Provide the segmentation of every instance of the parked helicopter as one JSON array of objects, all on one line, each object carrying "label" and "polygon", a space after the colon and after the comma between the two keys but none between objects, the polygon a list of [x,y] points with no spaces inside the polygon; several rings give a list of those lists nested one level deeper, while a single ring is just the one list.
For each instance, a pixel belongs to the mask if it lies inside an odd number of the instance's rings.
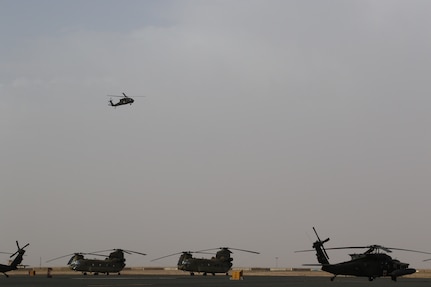
[{"label": "parked helicopter", "polygon": [[[123,96],[113,95],[108,95],[111,99],[109,101],[109,105],[115,107],[123,105],[129,104],[131,105],[134,101],[134,99],[127,96],[125,95],[127,94],[123,93],[122,92]],[[112,99],[112,97],[121,97],[121,99],[116,103],[113,102]]]},{"label": "parked helicopter", "polygon": [[[431,254],[431,253],[413,250],[380,246],[381,245],[360,246],[325,248],[324,243],[328,242],[329,238],[322,241],[313,226],[313,229],[318,239],[313,243],[313,247],[316,252],[317,259],[323,270],[334,275],[331,279],[332,282],[337,275],[348,275],[360,277],[368,277],[369,281],[373,281],[376,277],[383,277],[390,276],[393,281],[395,281],[401,276],[415,273],[416,269],[412,268],[408,268],[409,264],[401,262],[380,251],[388,252],[389,254],[393,250],[407,251],[427,254]],[[328,260],[330,258],[325,250],[346,249],[356,249],[358,248],[368,248],[368,250],[363,253],[358,253],[350,254],[352,260],[335,264],[330,264]],[[303,250],[295,252],[303,252],[312,251],[314,250]]]},{"label": "parked helicopter", "polygon": [[[233,259],[229,254],[234,253],[230,250],[234,250],[258,254],[259,252],[252,251],[225,247],[221,247],[219,248],[215,248],[197,251],[185,251],[176,253],[161,257],[152,260],[150,261],[155,261],[164,258],[176,255],[181,254],[178,261],[177,266],[179,270],[188,271],[192,276],[196,273],[201,273],[205,276],[209,273],[213,275],[216,273],[224,273],[228,276],[228,272],[231,268]],[[208,253],[208,251],[216,250],[220,250],[216,252],[215,256],[210,259],[202,258],[194,258],[192,253]]]},{"label": "parked helicopter", "polygon": [[[10,276],[5,273],[7,272],[18,269],[18,265],[23,261],[23,256],[25,252],[25,250],[24,249],[30,244],[28,243],[24,246],[21,248],[18,243],[18,241],[16,241],[16,243],[18,250],[9,257],[11,258],[16,255],[17,255],[11,263],[12,264],[8,265],[0,264],[0,272],[1,272],[7,277],[9,277]],[[5,254],[9,254],[11,253],[7,253]],[[5,252],[0,252],[3,253]]]},{"label": "parked helicopter", "polygon": [[[129,250],[119,249],[112,249],[108,250],[105,250],[88,253],[77,253],[69,254],[46,261],[49,262],[72,255],[70,259],[67,264],[71,270],[82,272],[85,276],[89,272],[95,275],[102,273],[109,275],[109,273],[118,273],[119,276],[121,271],[126,266],[125,262],[124,253],[131,254],[133,253],[141,255],[146,255],[146,254],[139,252]],[[89,259],[84,257],[84,255],[106,256],[97,253],[106,252],[108,251],[112,251],[109,256],[104,259]]]}]

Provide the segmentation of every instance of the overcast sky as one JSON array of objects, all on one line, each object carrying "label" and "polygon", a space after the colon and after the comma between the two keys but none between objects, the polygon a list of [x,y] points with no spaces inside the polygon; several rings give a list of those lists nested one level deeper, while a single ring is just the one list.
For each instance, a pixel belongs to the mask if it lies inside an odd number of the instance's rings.
[{"label": "overcast sky", "polygon": [[[317,263],[314,253],[294,253],[294,250],[309,249],[315,239],[312,227],[316,227],[322,239],[330,236],[327,247],[376,244],[431,252],[431,231],[429,224],[431,173],[431,70],[431,1],[306,1],[246,0],[116,1],[100,0],[46,1],[0,0],[0,129],[1,133],[0,170],[1,192],[0,204],[1,252],[15,252],[15,240],[30,244],[24,264],[47,266],[45,261],[65,254],[115,248],[131,249],[149,254],[126,256],[128,266],[174,266],[179,258],[173,257],[154,262],[149,260],[176,252],[225,246],[258,251],[260,255],[234,252],[234,267],[299,267],[305,263]],[[394,251],[393,256],[418,268],[431,268],[427,255]],[[108,107],[108,95],[119,95],[123,92],[136,99],[132,106]],[[349,259],[349,250],[329,252],[332,263]],[[69,258],[49,263],[64,266]],[[7,262],[8,256],[2,255],[0,262]]]}]

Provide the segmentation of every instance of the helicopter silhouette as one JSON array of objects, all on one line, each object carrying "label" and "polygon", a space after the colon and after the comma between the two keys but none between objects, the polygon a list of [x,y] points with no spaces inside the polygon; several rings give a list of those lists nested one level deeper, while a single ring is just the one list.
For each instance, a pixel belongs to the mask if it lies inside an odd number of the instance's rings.
[{"label": "helicopter silhouette", "polygon": [[[108,249],[110,250],[105,250],[88,253],[74,253],[65,255],[46,261],[47,263],[61,258],[67,257],[72,255],[67,264],[71,270],[77,271],[83,273],[83,275],[87,275],[87,272],[97,275],[101,273],[108,275],[111,273],[117,273],[119,276],[121,271],[126,267],[124,253],[131,254],[133,253],[141,255],[146,255],[146,254],[139,252],[129,250],[119,249]],[[84,257],[84,255],[89,255],[102,256],[107,257],[104,259],[89,259]],[[108,251],[112,251],[108,256],[99,254],[97,253],[106,252]]]},{"label": "helicopter silhouette", "polygon": [[[385,247],[380,245],[360,246],[325,248],[323,244],[329,241],[329,238],[322,241],[313,226],[313,229],[318,239],[313,243],[313,247],[316,252],[316,256],[322,270],[332,274],[331,281],[335,279],[337,275],[347,275],[359,277],[367,277],[371,281],[378,277],[391,277],[392,281],[396,281],[398,277],[415,273],[416,269],[412,268],[408,268],[409,264],[405,263],[393,258],[386,254],[381,252],[382,251],[389,253],[393,250],[397,250],[429,254],[431,253],[407,249]],[[358,248],[369,248],[363,253],[356,253],[350,254],[352,260],[334,264],[329,264],[329,257],[326,250],[345,249],[356,249]],[[303,250],[295,252],[305,252],[312,251],[314,250]]]},{"label": "helicopter silhouette", "polygon": [[[109,105],[113,107],[115,107],[123,105],[130,104],[134,103],[134,99],[129,97],[123,92],[123,96],[113,95],[108,95],[111,99],[109,101]],[[116,103],[113,102],[112,99],[112,97],[121,97],[121,99]]]},{"label": "helicopter silhouette", "polygon": [[[218,248],[214,248],[197,251],[185,251],[176,253],[161,257],[152,260],[150,261],[155,261],[164,258],[176,255],[181,254],[178,261],[177,266],[179,270],[190,272],[191,277],[196,273],[202,273],[205,277],[208,273],[213,275],[213,276],[217,273],[224,273],[227,275],[233,264],[232,265],[233,258],[230,256],[233,252],[230,250],[234,250],[252,253],[257,254],[261,254],[258,252],[233,248],[223,247]],[[194,258],[192,253],[203,253],[208,254],[208,252],[213,250],[220,250],[215,253],[215,257],[209,258]]]},{"label": "helicopter silhouette", "polygon": [[[26,251],[24,249],[30,244],[28,243],[24,246],[21,248],[19,245],[18,241],[16,241],[16,243],[18,250],[9,257],[11,258],[16,255],[17,255],[11,263],[12,264],[8,265],[0,264],[0,272],[1,272],[7,277],[9,277],[10,276],[5,273],[7,272],[18,269],[18,265],[23,261],[23,256]],[[0,252],[0,253],[4,253],[5,252]],[[9,254],[11,253],[7,253],[5,254]]]}]

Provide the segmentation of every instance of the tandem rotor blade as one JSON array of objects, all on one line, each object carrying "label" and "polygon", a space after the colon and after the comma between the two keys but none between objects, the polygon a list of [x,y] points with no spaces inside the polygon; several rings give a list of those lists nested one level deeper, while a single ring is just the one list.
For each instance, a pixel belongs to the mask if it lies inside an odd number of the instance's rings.
[{"label": "tandem rotor blade", "polygon": [[72,253],[70,254],[65,255],[58,257],[54,258],[46,261],[46,263],[50,263],[49,262],[57,260],[63,258],[76,255],[82,255],[87,253]]},{"label": "tandem rotor blade", "polygon": [[261,254],[259,252],[248,250],[235,248],[225,247],[221,247],[217,248],[214,248],[202,250],[197,251],[195,251],[200,253],[202,252],[216,250],[222,250],[224,249],[232,253],[230,250],[234,250],[246,252],[257,254]]},{"label": "tandem rotor blade", "polygon": [[147,256],[147,254],[135,251],[129,250],[124,250],[122,251],[126,252],[130,254],[133,253],[145,256],[146,254]]},{"label": "tandem rotor blade", "polygon": [[[130,250],[122,249],[106,249],[108,250],[103,250],[92,252],[93,253],[109,252],[116,251],[120,251],[128,254],[137,253],[135,254],[145,255],[143,256],[147,255],[147,254],[140,252]],[[104,256],[106,256],[105,254]]]},{"label": "tandem rotor blade", "polygon": [[187,253],[195,253],[191,251],[181,251],[183,252],[179,252],[164,256],[154,259],[150,260],[151,262],[154,261],[165,258],[170,257],[176,255]]}]

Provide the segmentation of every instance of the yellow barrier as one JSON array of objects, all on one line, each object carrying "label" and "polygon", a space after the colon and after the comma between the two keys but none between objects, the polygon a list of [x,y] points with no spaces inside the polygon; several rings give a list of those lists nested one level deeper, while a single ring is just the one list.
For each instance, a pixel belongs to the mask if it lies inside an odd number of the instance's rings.
[{"label": "yellow barrier", "polygon": [[233,271],[232,273],[231,280],[243,280],[243,272],[242,270],[240,271]]}]

